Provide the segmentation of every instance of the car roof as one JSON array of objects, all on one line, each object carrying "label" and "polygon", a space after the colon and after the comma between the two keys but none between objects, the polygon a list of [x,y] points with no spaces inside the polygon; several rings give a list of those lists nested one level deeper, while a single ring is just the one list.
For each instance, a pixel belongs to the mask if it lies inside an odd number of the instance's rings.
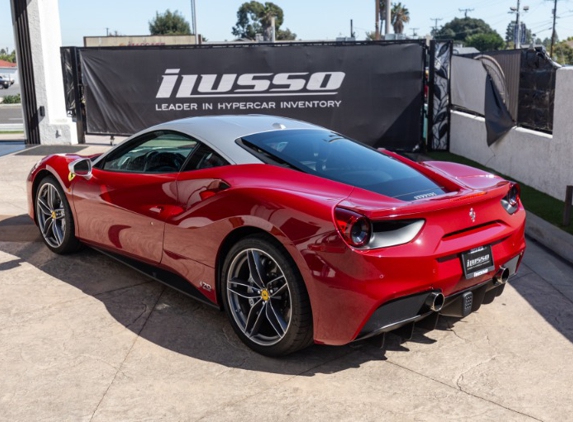
[{"label": "car roof", "polygon": [[324,128],[305,122],[279,116],[265,115],[218,115],[216,116],[204,116],[192,117],[163,123],[152,128],[149,130],[173,130],[193,136],[209,145],[231,162],[238,164],[257,163],[262,162],[235,142],[235,140],[248,135],[269,131],[299,129],[305,129],[324,130]]}]

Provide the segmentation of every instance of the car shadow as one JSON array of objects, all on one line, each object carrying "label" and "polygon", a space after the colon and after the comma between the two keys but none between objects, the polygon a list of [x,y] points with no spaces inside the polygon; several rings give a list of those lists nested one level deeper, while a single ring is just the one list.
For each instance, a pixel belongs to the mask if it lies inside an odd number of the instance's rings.
[{"label": "car shadow", "polygon": [[[242,343],[232,329],[225,314],[217,309],[197,301],[163,285],[95,250],[86,248],[72,255],[55,255],[45,246],[36,227],[26,215],[0,219],[0,251],[16,258],[0,264],[0,271],[9,271],[26,263],[35,267],[54,279],[56,283],[63,282],[100,301],[104,304],[108,313],[119,323],[139,336],[154,344],[182,355],[234,368],[290,375],[312,376],[318,373],[331,373],[354,367],[376,360],[386,360],[386,351],[409,352],[405,339],[393,334],[387,334],[383,347],[380,343],[380,337],[339,347],[314,345],[306,349],[280,359],[267,358],[254,352]],[[412,338],[407,341],[423,344],[431,344],[436,341],[427,336],[425,331],[416,329]],[[451,330],[457,319],[453,318],[440,318],[436,330]]]},{"label": "car shadow", "polygon": [[558,256],[552,251],[537,243],[534,239],[528,238],[528,247],[518,273],[515,278],[510,279],[510,284],[548,323],[564,337],[573,343],[573,276],[572,265]]}]

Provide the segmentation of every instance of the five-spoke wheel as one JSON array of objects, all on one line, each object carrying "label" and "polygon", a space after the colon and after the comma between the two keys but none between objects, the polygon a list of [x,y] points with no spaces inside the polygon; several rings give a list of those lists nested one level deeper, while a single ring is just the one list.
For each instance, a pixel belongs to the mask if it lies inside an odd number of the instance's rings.
[{"label": "five-spoke wheel", "polygon": [[260,353],[272,356],[284,355],[308,346],[312,341],[312,320],[308,295],[301,277],[291,257],[269,238],[260,235],[248,237],[238,242],[230,251],[224,265],[224,284],[222,292],[225,307],[232,325],[243,342]]},{"label": "five-spoke wheel", "polygon": [[77,250],[81,244],[76,238],[74,232],[73,220],[69,206],[65,196],[57,181],[51,177],[46,177],[41,182],[36,192],[35,203],[35,208],[38,227],[47,246],[53,251],[57,253],[68,253]]}]

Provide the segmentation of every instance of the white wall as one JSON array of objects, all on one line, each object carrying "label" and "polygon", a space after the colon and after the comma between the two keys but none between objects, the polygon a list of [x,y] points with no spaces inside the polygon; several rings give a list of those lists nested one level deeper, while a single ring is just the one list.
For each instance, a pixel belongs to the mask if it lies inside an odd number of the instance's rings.
[{"label": "white wall", "polygon": [[489,147],[487,146],[485,122],[483,118],[455,111],[451,113],[450,151],[455,154],[464,156],[559,199],[564,201],[566,185],[573,185],[573,68],[559,68],[557,72],[555,96],[553,135],[521,128],[513,128],[506,136]]},{"label": "white wall", "polygon": [[[27,0],[27,8],[29,24],[29,34],[33,60],[33,67],[38,111],[42,106],[46,115],[39,117],[39,124],[40,140],[42,144],[78,144],[76,126],[66,114],[62,73],[60,57],[61,38],[58,0]],[[13,20],[15,20],[14,10],[12,10]]]}]

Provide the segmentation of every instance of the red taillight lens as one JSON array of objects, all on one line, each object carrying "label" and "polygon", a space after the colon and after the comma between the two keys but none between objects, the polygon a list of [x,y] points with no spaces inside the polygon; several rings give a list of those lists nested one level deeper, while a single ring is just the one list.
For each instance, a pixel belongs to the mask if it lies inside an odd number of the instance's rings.
[{"label": "red taillight lens", "polygon": [[372,233],[372,226],[370,220],[366,217],[358,213],[342,208],[335,208],[334,215],[337,229],[347,243],[354,247],[361,247],[365,246],[369,243]]},{"label": "red taillight lens", "polygon": [[516,183],[512,183],[512,184],[506,196],[502,198],[501,203],[505,210],[510,214],[514,214],[519,208],[520,186]]}]

